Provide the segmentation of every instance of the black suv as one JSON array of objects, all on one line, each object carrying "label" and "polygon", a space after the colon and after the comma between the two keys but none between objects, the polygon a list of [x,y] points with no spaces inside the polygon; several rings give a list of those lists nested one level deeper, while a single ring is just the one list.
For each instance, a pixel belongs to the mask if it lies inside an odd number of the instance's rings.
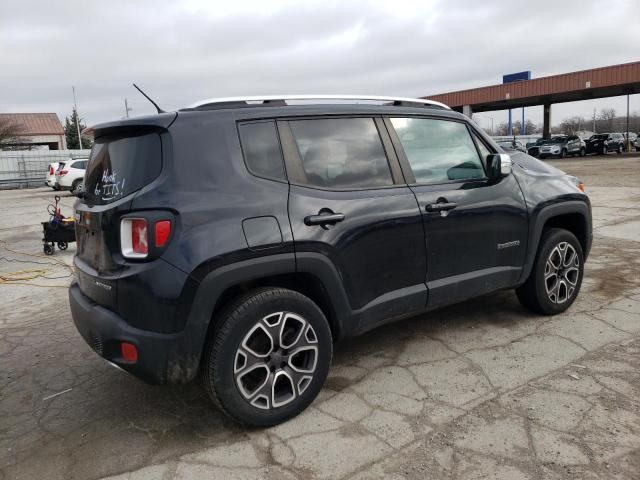
[{"label": "black suv", "polygon": [[586,142],[586,149],[587,154],[595,153],[605,155],[610,152],[616,152],[620,155],[625,149],[625,140],[623,135],[619,133],[604,133],[600,134],[593,134]]},{"label": "black suv", "polygon": [[565,311],[577,297],[592,239],[590,200],[576,185],[576,179],[519,152],[511,159],[467,117],[427,100],[384,99],[378,104],[310,99],[305,105],[286,99],[208,101],[176,112],[110,122],[93,127],[94,143],[85,179],[85,196],[76,202],[77,253],[74,260],[77,281],[69,289],[72,316],[81,335],[99,355],[132,374],[152,383],[185,383],[200,375],[211,400],[232,418],[247,424],[262,426],[278,424],[300,413],[317,396],[329,371],[333,343],[389,322],[502,289],[515,289],[523,305],[546,316]]}]

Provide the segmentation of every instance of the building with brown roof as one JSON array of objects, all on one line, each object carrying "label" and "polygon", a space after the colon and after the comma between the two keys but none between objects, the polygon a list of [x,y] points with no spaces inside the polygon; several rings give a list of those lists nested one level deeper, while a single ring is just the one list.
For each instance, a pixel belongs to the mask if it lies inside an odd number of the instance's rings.
[{"label": "building with brown roof", "polygon": [[18,148],[37,149],[60,150],[66,149],[66,141],[63,127],[56,113],[0,113],[0,125],[11,125],[14,131],[11,142],[3,144],[3,148]]}]

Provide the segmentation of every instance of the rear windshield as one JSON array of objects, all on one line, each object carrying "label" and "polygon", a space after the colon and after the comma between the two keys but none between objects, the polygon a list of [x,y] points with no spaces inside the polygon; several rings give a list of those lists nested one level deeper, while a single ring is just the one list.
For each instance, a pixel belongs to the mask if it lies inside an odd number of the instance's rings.
[{"label": "rear windshield", "polygon": [[149,133],[136,136],[106,136],[97,138],[92,148],[86,172],[85,199],[88,204],[104,204],[112,202],[137,190],[150,183],[160,174],[162,166],[161,139],[158,133]]}]

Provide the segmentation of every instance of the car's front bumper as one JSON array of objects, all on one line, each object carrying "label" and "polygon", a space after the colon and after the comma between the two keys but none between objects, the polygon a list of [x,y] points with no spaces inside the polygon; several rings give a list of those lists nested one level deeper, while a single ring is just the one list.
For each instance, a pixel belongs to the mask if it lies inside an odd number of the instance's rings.
[{"label": "car's front bumper", "polygon": [[[139,329],[131,326],[117,314],[95,303],[81,291],[79,285],[75,282],[69,287],[69,297],[72,317],[78,331],[91,348],[103,358],[146,382],[154,384],[177,383],[185,383],[194,378],[199,366],[200,351],[190,351],[189,335],[187,330],[177,333],[158,333]],[[131,343],[136,346],[138,353],[138,360],[134,363],[126,361],[121,355],[121,342]]]}]

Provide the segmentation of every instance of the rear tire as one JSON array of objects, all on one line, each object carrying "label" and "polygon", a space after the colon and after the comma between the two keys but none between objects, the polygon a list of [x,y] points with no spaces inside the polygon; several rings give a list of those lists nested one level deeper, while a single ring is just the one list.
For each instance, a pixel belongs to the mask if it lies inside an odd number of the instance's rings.
[{"label": "rear tire", "polygon": [[77,179],[72,183],[71,190],[72,195],[76,195],[82,191],[84,187],[82,179]]},{"label": "rear tire", "polygon": [[563,229],[554,228],[545,231],[542,236],[534,264],[529,277],[523,285],[516,289],[517,296],[521,304],[534,312],[546,315],[555,315],[568,309],[578,296],[582,281],[584,269],[584,258],[582,248],[576,237],[570,232]]},{"label": "rear tire", "polygon": [[585,148],[581,148],[579,154],[580,157],[584,157],[586,155],[586,151]]},{"label": "rear tire", "polygon": [[621,145],[620,144],[617,150],[617,154],[619,154],[619,155],[623,153],[623,146]]},{"label": "rear tire", "polygon": [[608,148],[605,146],[603,146],[601,150],[601,155],[607,155],[608,153]]},{"label": "rear tire", "polygon": [[560,154],[560,158],[564,159],[565,158],[567,157],[567,153],[568,153],[566,149],[562,149],[561,153]]},{"label": "rear tire", "polygon": [[204,387],[213,402],[227,415],[238,422],[257,427],[266,427],[282,423],[299,414],[312,402],[320,391],[328,373],[332,355],[332,338],[329,325],[323,313],[315,303],[300,293],[282,288],[262,288],[250,292],[236,299],[217,316],[214,330],[207,343],[202,366],[202,378]]}]

